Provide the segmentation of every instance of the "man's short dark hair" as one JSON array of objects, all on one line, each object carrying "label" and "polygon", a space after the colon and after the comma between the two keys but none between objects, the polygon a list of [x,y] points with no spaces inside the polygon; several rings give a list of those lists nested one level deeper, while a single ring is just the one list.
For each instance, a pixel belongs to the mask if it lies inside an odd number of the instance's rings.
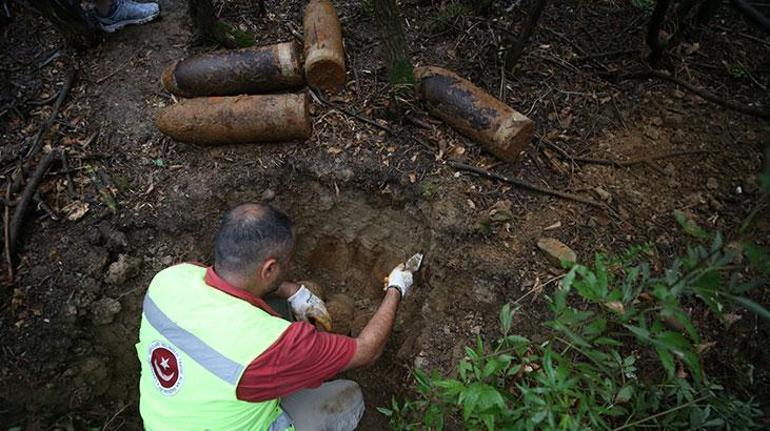
[{"label": "man's short dark hair", "polygon": [[255,271],[262,262],[269,258],[276,258],[282,261],[288,260],[293,246],[293,239],[292,225],[288,216],[279,210],[267,204],[242,204],[227,212],[223,217],[215,239],[215,266],[217,271],[239,274],[246,274]]}]

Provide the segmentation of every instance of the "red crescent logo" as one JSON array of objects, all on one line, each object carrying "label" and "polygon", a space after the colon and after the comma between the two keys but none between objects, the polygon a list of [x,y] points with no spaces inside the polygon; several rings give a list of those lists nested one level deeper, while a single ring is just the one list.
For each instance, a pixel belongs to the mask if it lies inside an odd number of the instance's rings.
[{"label": "red crescent logo", "polygon": [[170,389],[176,384],[179,379],[179,363],[175,354],[167,348],[158,346],[153,349],[150,356],[150,365],[158,383],[163,389]]}]

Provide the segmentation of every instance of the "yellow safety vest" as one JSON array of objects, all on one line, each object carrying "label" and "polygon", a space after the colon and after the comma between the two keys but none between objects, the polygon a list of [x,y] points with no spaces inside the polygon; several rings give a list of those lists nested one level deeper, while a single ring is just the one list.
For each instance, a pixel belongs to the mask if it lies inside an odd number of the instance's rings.
[{"label": "yellow safety vest", "polygon": [[181,264],[163,270],[154,277],[145,296],[139,339],[136,347],[141,366],[140,393],[140,412],[147,430],[161,431],[178,430],[266,430],[275,431],[294,430],[290,418],[281,410],[278,399],[261,402],[245,402],[237,399],[236,389],[242,375],[249,363],[272,345],[290,325],[288,321],[275,317],[243,300],[207,285],[204,280],[206,269],[195,265]]}]

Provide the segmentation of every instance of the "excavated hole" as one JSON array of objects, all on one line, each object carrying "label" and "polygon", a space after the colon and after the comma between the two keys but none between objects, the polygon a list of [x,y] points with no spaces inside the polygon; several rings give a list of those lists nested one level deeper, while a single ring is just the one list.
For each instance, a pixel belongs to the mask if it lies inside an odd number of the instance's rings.
[{"label": "excavated hole", "polygon": [[[376,418],[375,406],[387,405],[391,396],[403,387],[407,368],[416,352],[415,341],[423,328],[421,305],[430,292],[431,231],[414,208],[393,208],[386,200],[356,189],[337,190],[328,188],[312,180],[300,183],[296,177],[291,188],[298,193],[288,193],[278,190],[274,205],[285,211],[294,221],[297,234],[297,242],[290,279],[296,280],[312,280],[323,286],[327,296],[337,293],[344,293],[353,299],[359,322],[376,310],[383,296],[383,280],[393,267],[418,251],[427,253],[423,267],[416,278],[419,290],[400,307],[395,328],[385,352],[374,367],[350,372],[343,376],[358,381],[364,391],[367,401],[367,419],[363,425],[379,426],[382,418]],[[226,198],[228,208],[240,203],[259,200],[257,192],[244,194],[234,193]],[[357,329],[354,324],[352,335],[357,335]]]}]

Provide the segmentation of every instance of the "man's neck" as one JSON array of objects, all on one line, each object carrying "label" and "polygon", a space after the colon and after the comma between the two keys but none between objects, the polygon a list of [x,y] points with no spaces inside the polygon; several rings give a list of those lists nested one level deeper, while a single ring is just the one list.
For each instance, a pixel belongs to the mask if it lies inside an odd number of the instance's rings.
[{"label": "man's neck", "polygon": [[234,287],[248,292],[260,298],[264,296],[263,290],[256,286],[254,282],[245,277],[235,274],[230,273],[226,271],[222,271],[215,266],[214,270],[217,274],[221,278],[230,285]]}]

